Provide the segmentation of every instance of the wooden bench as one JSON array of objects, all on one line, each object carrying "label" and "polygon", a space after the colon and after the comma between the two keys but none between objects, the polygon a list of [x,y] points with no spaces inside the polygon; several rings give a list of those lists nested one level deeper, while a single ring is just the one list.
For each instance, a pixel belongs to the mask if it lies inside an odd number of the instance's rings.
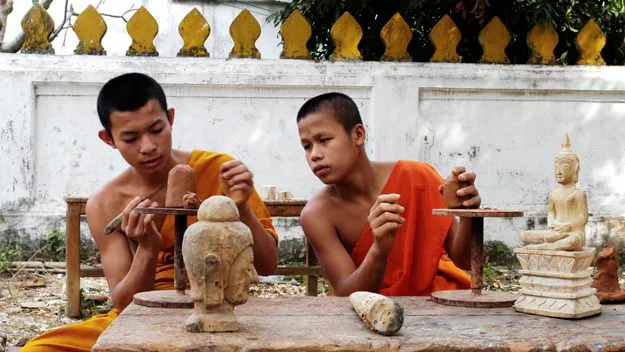
[{"label": "wooden bench", "polygon": [[[67,316],[74,318],[80,316],[80,277],[104,277],[102,268],[90,269],[80,269],[80,217],[85,214],[87,198],[83,197],[66,197],[67,210],[66,215],[66,278],[67,300]],[[322,274],[316,258],[312,249],[306,241],[306,253],[305,266],[301,267],[287,266],[278,266],[275,275],[307,275],[307,296],[317,296],[318,279]],[[298,217],[306,203],[305,199],[291,201],[266,201],[265,204],[272,217]]]}]

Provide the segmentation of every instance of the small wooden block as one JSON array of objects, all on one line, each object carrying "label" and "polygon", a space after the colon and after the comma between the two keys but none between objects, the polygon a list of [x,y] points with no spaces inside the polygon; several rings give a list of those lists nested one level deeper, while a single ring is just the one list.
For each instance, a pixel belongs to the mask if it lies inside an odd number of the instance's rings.
[{"label": "small wooden block", "polygon": [[432,212],[433,215],[440,215],[447,216],[451,215],[463,217],[523,217],[523,211],[511,210],[483,208],[481,209],[433,209]]},{"label": "small wooden block", "polygon": [[432,293],[432,301],[439,304],[464,307],[477,308],[497,308],[512,307],[519,296],[507,292],[489,291],[484,291],[480,294],[473,294],[471,290],[449,290],[445,291],[440,291]]},{"label": "small wooden block", "polygon": [[187,290],[184,294],[177,293],[177,290],[159,290],[157,291],[148,291],[135,294],[133,298],[133,303],[143,306],[158,308],[186,308],[190,309],[193,308],[193,303]]}]

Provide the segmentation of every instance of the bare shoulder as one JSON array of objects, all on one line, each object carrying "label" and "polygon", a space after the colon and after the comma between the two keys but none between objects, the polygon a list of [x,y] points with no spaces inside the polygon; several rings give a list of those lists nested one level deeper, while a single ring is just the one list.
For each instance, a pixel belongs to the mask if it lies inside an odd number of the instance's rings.
[{"label": "bare shoulder", "polygon": [[98,233],[103,230],[105,225],[112,219],[120,213],[124,206],[123,184],[128,181],[126,172],[124,172],[90,195],[86,204],[86,211],[87,221],[92,234]]},{"label": "bare shoulder", "polygon": [[312,196],[307,202],[301,213],[301,217],[308,216],[315,216],[322,215],[326,210],[326,206],[330,202],[331,194],[329,187],[324,187],[324,188]]},{"label": "bare shoulder", "polygon": [[[329,226],[332,226],[331,218],[328,213],[333,207],[329,206],[332,202],[332,193],[331,188],[326,186],[310,198],[301,213],[300,220],[307,236],[316,231],[311,231],[312,228],[321,228]],[[315,226],[311,226],[313,223]]]}]

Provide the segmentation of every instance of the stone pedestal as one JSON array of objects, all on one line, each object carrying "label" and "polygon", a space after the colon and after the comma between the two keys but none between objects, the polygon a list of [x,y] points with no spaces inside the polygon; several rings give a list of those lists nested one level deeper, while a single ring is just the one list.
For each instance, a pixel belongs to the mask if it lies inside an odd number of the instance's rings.
[{"label": "stone pedestal", "polygon": [[516,311],[552,317],[577,319],[601,313],[601,307],[598,299],[595,295],[596,290],[591,287],[592,281],[591,275],[592,271],[591,265],[595,252],[595,248],[584,248],[579,251],[553,251],[523,248],[516,248],[515,252],[523,270],[519,272],[524,276],[520,279],[521,295],[513,306]]}]

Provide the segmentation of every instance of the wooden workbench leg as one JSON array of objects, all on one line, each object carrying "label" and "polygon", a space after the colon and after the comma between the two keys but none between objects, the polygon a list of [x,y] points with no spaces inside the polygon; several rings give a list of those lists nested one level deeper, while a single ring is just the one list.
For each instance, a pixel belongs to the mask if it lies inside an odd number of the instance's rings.
[{"label": "wooden workbench leg", "polygon": [[66,279],[67,301],[67,315],[72,318],[77,318],[81,316],[80,293],[80,208],[80,203],[67,203],[66,224]]},{"label": "wooden workbench leg", "polygon": [[183,259],[182,248],[182,244],[184,236],[187,226],[187,215],[175,215],[175,231],[174,266],[174,285],[177,292],[181,294],[185,294],[186,282],[186,274],[185,265]]},{"label": "wooden workbench leg", "polygon": [[[318,276],[307,274],[307,296],[318,296]],[[318,261],[314,252],[314,251],[305,238],[306,254],[306,266],[309,267],[318,265]]]},{"label": "wooden workbench leg", "polygon": [[481,295],[482,291],[482,278],[483,256],[483,223],[484,219],[481,217],[472,217],[472,235],[471,258],[471,290],[473,295]]}]

